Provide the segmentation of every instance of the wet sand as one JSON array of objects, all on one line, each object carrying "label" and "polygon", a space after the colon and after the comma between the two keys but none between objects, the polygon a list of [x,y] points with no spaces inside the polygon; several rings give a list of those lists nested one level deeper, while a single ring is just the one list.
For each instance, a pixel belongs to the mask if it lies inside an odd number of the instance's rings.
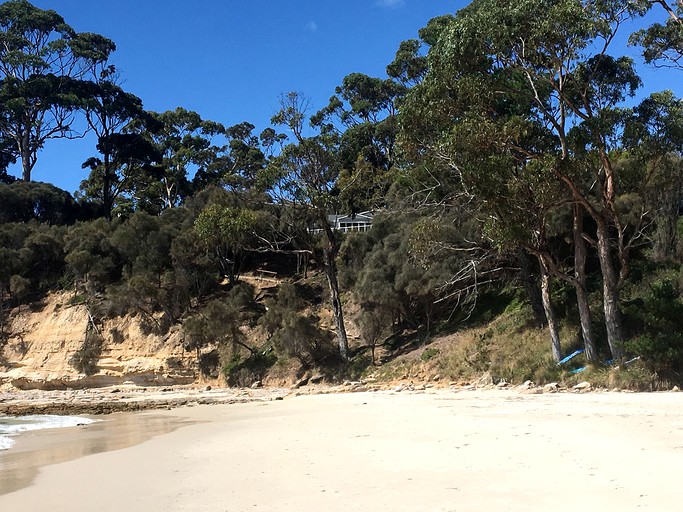
[{"label": "wet sand", "polygon": [[21,476],[22,453],[15,453],[15,467],[0,469],[0,481],[33,479],[29,486],[0,495],[1,510],[102,511],[357,511],[531,511],[680,510],[683,492],[679,477],[683,461],[683,393],[634,394],[610,393],[524,395],[511,391],[428,391],[419,393],[380,392],[290,397],[282,401],[193,407],[123,415],[135,424],[128,430],[147,429],[143,415],[153,415],[159,425],[171,425],[168,433],[157,435],[132,446],[88,455],[86,436],[109,439],[117,428],[100,437],[94,425],[69,433],[56,432],[47,445],[57,443],[62,435],[74,439],[76,458],[42,467],[35,476]]},{"label": "wet sand", "polygon": [[0,452],[0,500],[3,495],[31,485],[38,473],[41,467],[61,463],[89,455],[111,451],[137,445],[155,436],[168,433],[184,425],[192,424],[191,420],[167,414],[143,413],[119,413],[101,417],[95,417],[96,423],[77,427],[39,430],[22,433],[10,450]]}]

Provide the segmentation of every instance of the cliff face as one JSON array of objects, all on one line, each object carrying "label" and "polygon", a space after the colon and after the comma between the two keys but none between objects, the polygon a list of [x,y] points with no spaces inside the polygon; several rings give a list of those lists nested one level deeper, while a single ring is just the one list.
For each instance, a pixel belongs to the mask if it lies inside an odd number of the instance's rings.
[{"label": "cliff face", "polygon": [[132,383],[139,385],[167,385],[193,383],[197,378],[195,354],[184,352],[182,345],[182,337],[178,328],[174,327],[165,335],[149,333],[139,317],[126,317],[109,320],[96,326],[102,341],[101,348],[94,358],[94,372],[90,375],[79,373],[71,363],[72,356],[84,345],[87,330],[91,328],[88,312],[84,305],[68,305],[69,294],[53,294],[46,299],[40,308],[23,306],[12,311],[5,332],[11,333],[0,358],[0,386],[9,384],[22,389],[59,389],[93,387]]}]

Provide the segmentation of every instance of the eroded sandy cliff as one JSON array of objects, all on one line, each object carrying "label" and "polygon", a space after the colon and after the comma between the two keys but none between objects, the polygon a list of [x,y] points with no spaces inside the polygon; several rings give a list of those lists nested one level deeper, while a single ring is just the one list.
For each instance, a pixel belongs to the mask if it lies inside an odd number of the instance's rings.
[{"label": "eroded sandy cliff", "polygon": [[195,381],[197,375],[194,355],[183,350],[181,333],[177,327],[162,335],[147,332],[139,317],[127,317],[108,320],[96,326],[102,341],[102,349],[94,362],[95,370],[92,375],[86,375],[77,371],[71,362],[72,356],[83,346],[87,330],[92,328],[87,309],[84,305],[69,305],[70,294],[53,294],[48,297],[40,308],[29,309],[26,305],[14,310],[4,331],[11,333],[3,351],[0,369],[0,386],[9,384],[22,389],[57,389],[90,387],[122,384],[128,382],[140,385],[158,385],[187,384]]}]

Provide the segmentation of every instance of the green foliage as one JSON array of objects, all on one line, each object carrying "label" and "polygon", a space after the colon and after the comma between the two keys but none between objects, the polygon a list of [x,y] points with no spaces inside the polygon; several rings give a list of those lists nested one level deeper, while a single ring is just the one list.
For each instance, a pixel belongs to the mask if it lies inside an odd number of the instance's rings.
[{"label": "green foliage", "polygon": [[53,10],[42,10],[23,0],[10,0],[0,5],[0,106],[3,136],[15,141],[18,156],[22,162],[22,179],[30,182],[32,172],[37,160],[37,153],[48,139],[72,135],[73,112],[81,103],[79,81],[92,64],[106,60],[115,47],[114,43],[103,37],[95,34],[78,34]]},{"label": "green foliage", "polygon": [[639,322],[639,334],[628,340],[626,346],[627,350],[635,355],[642,356],[651,369],[662,373],[679,372],[683,369],[683,329],[680,322],[683,317],[683,302],[677,283],[671,279],[664,278],[651,283],[642,297],[633,301],[625,307],[625,311],[629,316],[631,321]]},{"label": "green foliage", "polygon": [[83,281],[87,290],[94,292],[100,292],[104,290],[105,286],[119,278],[121,270],[119,256],[112,245],[111,239],[114,229],[112,225],[104,219],[99,219],[94,221],[79,223],[70,228],[67,232],[64,239],[66,270],[76,281]]},{"label": "green foliage", "polygon": [[[682,180],[683,108],[672,92],[656,92],[635,105],[625,102],[641,84],[631,58],[605,53],[623,25],[652,6],[662,16],[662,2],[581,2],[577,0],[476,0],[457,13],[433,18],[415,39],[403,42],[387,68],[388,80],[350,72],[336,89],[327,106],[309,118],[306,99],[294,92],[285,96],[272,122],[287,129],[288,137],[268,127],[258,138],[250,122],[227,127],[180,107],[163,113],[144,112],[142,100],[124,90],[110,58],[115,43],[97,34],[77,33],[55,11],[38,9],[25,0],[9,0],[0,5],[0,293],[3,311],[55,288],[75,285],[75,301],[93,303],[106,315],[137,314],[150,330],[162,333],[182,318],[187,349],[197,351],[207,372],[222,368],[231,385],[260,380],[277,359],[295,358],[305,367],[337,364],[330,330],[316,312],[324,297],[320,287],[281,283],[277,296],[257,305],[253,288],[237,281],[245,266],[283,269],[285,280],[294,267],[287,258],[311,250],[311,269],[327,272],[333,307],[350,300],[361,306],[355,322],[365,350],[338,374],[356,375],[375,362],[375,348],[381,344],[394,351],[426,343],[434,333],[491,321],[453,354],[443,347],[427,347],[416,364],[436,365],[443,374],[466,378],[487,370],[499,378],[543,381],[564,376],[550,361],[539,330],[529,330],[530,315],[516,291],[517,251],[547,259],[563,282],[554,286],[551,295],[563,320],[563,347],[576,345],[572,254],[572,206],[582,204],[582,236],[607,248],[599,270],[595,252],[588,252],[587,278],[595,312],[601,299],[598,283],[614,270],[613,298],[617,303],[622,286],[628,352],[643,358],[637,367],[600,377],[606,382],[648,379],[647,375],[680,373],[683,362],[681,279],[651,262],[677,267],[683,260]],[[98,139],[78,199],[48,184],[29,182],[40,149],[49,138],[75,135],[77,110]],[[630,40],[643,46],[646,61],[681,67],[681,6],[676,5],[665,24],[655,24],[636,33]],[[328,213],[350,213],[381,206],[371,231],[344,235],[328,229],[317,239],[309,228],[325,228]],[[81,372],[93,372],[100,347],[90,333],[72,362]],[[244,332],[259,323],[273,347],[253,349]],[[22,162],[24,181],[12,182],[5,169],[14,161]],[[534,285],[538,268],[529,266],[529,284]],[[342,291],[351,292],[346,298],[336,288],[338,264]]]},{"label": "green foliage", "polygon": [[223,372],[229,386],[247,387],[251,386],[254,382],[260,381],[265,378],[269,369],[276,363],[277,358],[273,351],[269,349],[251,354],[245,358],[238,356],[234,356],[228,363],[223,366]]},{"label": "green foliage", "polygon": [[647,8],[658,9],[666,7],[658,13],[666,17],[665,24],[655,23],[632,34],[629,40],[629,44],[641,46],[644,59],[649,64],[654,64],[658,66],[675,67],[680,68],[680,60],[683,55],[683,29],[681,25],[681,16],[683,12],[683,8],[680,3],[675,3],[671,7],[663,2],[643,2],[639,2],[643,10]]},{"label": "green foliage", "polygon": [[103,340],[100,334],[95,329],[89,328],[86,333],[85,338],[80,348],[74,353],[70,359],[70,364],[78,371],[88,376],[95,374],[98,370],[97,364],[103,348]]},{"label": "green foliage", "polygon": [[284,283],[279,286],[277,297],[266,301],[267,312],[259,320],[259,324],[269,337],[269,341],[274,345],[278,353],[288,357],[297,359],[304,367],[328,363],[337,359],[331,333],[322,329],[319,324],[319,318],[314,314],[306,311],[306,303],[295,285]]},{"label": "green foliage", "polygon": [[241,268],[245,250],[253,246],[257,237],[256,231],[262,217],[261,213],[246,209],[213,204],[206,207],[199,215],[194,224],[197,237],[211,253],[215,255],[220,269],[233,283],[238,278]]},{"label": "green foliage", "polygon": [[10,184],[0,184],[0,223],[21,222],[27,222],[34,220],[41,223],[54,224],[72,224],[78,217],[78,207],[69,193],[46,183],[17,181]]},{"label": "green foliage", "polygon": [[427,347],[422,353],[420,356],[420,359],[425,362],[435,357],[439,354],[439,350],[431,347]]},{"label": "green foliage", "polygon": [[241,328],[249,319],[254,299],[252,287],[241,283],[230,290],[224,297],[211,300],[204,306],[190,313],[183,321],[183,330],[185,337],[184,349],[195,351],[200,358],[213,358],[213,363],[203,368],[203,372],[213,371],[214,367],[238,366],[243,362],[245,350],[251,359],[250,364],[259,358],[257,351],[249,345],[245,335]]}]

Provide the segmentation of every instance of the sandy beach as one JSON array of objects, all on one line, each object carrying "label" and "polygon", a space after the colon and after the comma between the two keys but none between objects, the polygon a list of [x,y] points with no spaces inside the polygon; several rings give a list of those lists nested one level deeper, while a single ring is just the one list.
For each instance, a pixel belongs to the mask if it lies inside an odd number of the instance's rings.
[{"label": "sandy beach", "polygon": [[[94,425],[27,436],[13,449],[0,455],[0,510],[100,511],[460,511],[531,511],[680,510],[683,494],[679,473],[683,465],[683,393],[569,393],[530,395],[509,391],[475,391],[429,390],[422,392],[382,392],[295,396],[276,401],[190,407],[113,415]],[[41,459],[37,454],[54,453]]]}]

